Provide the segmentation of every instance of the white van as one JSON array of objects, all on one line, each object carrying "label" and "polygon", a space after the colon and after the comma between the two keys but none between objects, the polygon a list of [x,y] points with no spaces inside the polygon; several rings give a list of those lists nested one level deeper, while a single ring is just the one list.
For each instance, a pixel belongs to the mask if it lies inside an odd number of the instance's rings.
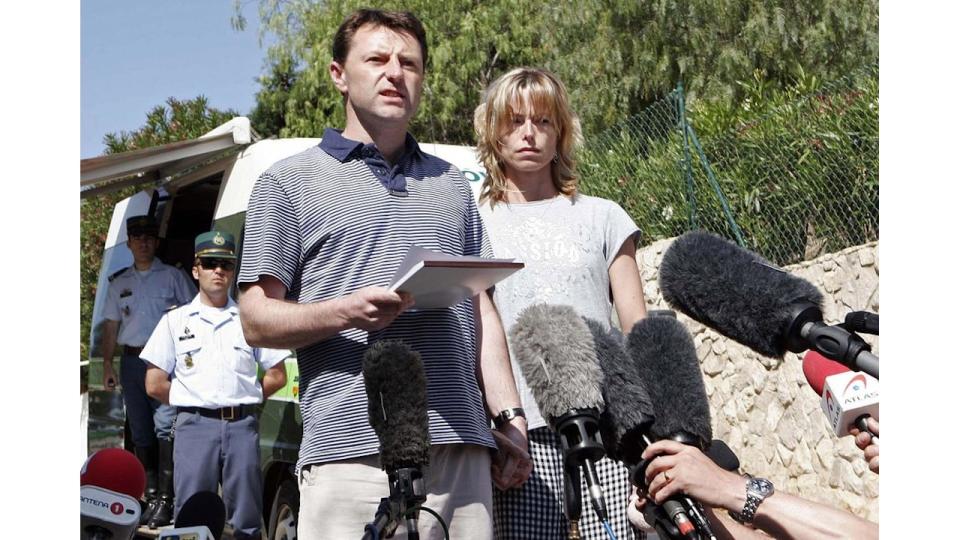
[{"label": "white van", "polygon": [[[100,448],[127,445],[131,437],[125,435],[125,418],[120,393],[107,391],[102,387],[102,360],[99,349],[104,303],[109,277],[132,264],[132,256],[126,246],[125,220],[130,216],[152,214],[159,220],[162,238],[156,255],[166,263],[189,269],[192,263],[195,236],[214,227],[232,233],[242,241],[248,199],[255,181],[273,163],[318,144],[320,138],[305,138],[257,140],[246,117],[237,117],[200,138],[140,150],[81,160],[81,199],[135,185],[147,185],[145,189],[115,205],[105,245],[94,307],[90,345],[91,356],[86,362],[90,392],[82,396],[82,409],[90,412],[82,420],[83,458]],[[268,399],[261,411],[261,463],[264,480],[264,521],[269,538],[294,538],[299,496],[293,467],[296,461],[302,432],[302,422],[298,402],[298,372],[295,358],[287,361],[288,385]],[[485,174],[472,147],[425,143],[420,148],[457,166],[467,178],[476,197]]]}]

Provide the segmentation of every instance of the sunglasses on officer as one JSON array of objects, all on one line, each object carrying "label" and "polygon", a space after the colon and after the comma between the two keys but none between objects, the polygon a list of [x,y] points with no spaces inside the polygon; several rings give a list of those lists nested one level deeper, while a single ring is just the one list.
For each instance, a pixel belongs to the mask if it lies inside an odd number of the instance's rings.
[{"label": "sunglasses on officer", "polygon": [[228,259],[208,258],[199,258],[199,265],[206,270],[213,270],[219,267],[226,271],[234,271],[236,264],[234,261]]}]

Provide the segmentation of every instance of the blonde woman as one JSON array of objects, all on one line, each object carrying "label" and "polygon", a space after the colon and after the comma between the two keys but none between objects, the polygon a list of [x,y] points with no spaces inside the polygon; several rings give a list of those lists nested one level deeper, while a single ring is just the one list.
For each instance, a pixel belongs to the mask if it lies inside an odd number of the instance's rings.
[{"label": "blonde woman", "polygon": [[[496,257],[515,257],[525,262],[525,268],[496,286],[494,300],[508,333],[523,308],[538,303],[573,305],[578,313],[609,326],[614,307],[622,329],[627,330],[647,314],[635,254],[639,230],[620,205],[608,200],[579,194],[574,152],[580,138],[580,127],[562,82],[545,69],[517,68],[503,75],[488,87],[474,117],[479,155],[488,174],[481,189],[480,208]],[[515,361],[513,366],[528,424],[530,453],[534,461],[534,472],[522,487],[494,492],[494,525],[497,538],[524,539],[566,538],[567,526],[562,507],[562,460],[559,439],[550,431]],[[625,513],[631,489],[625,468],[605,457],[598,466],[601,483],[605,488],[611,524],[619,540],[643,536],[630,526]],[[588,503],[584,504],[580,526],[583,538],[609,538]],[[583,501],[590,501],[584,490]]]}]

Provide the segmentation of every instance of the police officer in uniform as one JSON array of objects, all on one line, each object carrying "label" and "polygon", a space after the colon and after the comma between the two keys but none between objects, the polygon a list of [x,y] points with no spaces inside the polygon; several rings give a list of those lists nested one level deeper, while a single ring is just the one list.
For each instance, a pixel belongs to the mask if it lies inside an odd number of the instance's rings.
[{"label": "police officer in uniform", "polygon": [[[285,360],[291,351],[249,347],[244,338],[236,304],[229,294],[236,266],[235,238],[229,233],[212,231],[196,237],[193,276],[199,281],[200,291],[190,304],[166,312],[141,353],[141,357],[147,364],[146,387],[151,396],[177,407],[174,471],[177,513],[190,496],[199,491],[216,491],[220,479],[227,515],[236,539],[261,538],[262,494],[257,407],[263,400],[286,384]],[[258,380],[258,365],[264,369],[263,381]]]},{"label": "police officer in uniform", "polygon": [[147,471],[146,506],[141,515],[141,524],[150,524],[155,528],[171,521],[173,494],[172,431],[175,409],[147,396],[144,383],[146,370],[138,355],[166,309],[189,302],[196,293],[196,288],[183,271],[160,261],[155,255],[159,241],[159,227],[151,216],[141,215],[126,220],[127,244],[135,263],[110,277],[104,314],[105,318],[101,340],[101,351],[103,355],[103,384],[108,390],[116,387],[117,379],[113,365],[113,357],[118,345],[121,350],[120,382],[127,416],[131,429],[135,453]]}]

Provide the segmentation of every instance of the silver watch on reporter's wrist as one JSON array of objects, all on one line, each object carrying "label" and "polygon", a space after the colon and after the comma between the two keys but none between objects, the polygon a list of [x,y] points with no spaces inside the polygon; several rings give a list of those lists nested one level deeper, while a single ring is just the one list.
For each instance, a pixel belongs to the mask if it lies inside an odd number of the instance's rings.
[{"label": "silver watch on reporter's wrist", "polygon": [[750,524],[753,520],[759,506],[763,501],[774,493],[774,487],[771,481],[764,478],[754,477],[746,474],[746,499],[744,507],[740,513],[730,512],[731,517],[737,521],[744,524]]}]

